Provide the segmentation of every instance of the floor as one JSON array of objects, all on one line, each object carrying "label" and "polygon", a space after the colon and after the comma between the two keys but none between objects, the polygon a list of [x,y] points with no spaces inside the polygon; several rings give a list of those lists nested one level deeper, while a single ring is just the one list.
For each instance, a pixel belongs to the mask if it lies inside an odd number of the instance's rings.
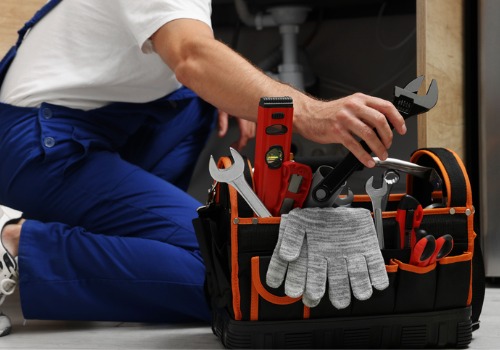
[{"label": "floor", "polygon": [[[20,308],[19,295],[17,293],[7,298],[2,308],[4,312],[12,318],[13,330],[10,335],[0,338],[0,349],[98,349],[223,349],[222,345],[212,332],[209,326],[202,324],[176,325],[156,325],[101,322],[80,322],[46,321],[32,320],[24,321]],[[486,291],[486,297],[481,319],[481,327],[473,333],[473,340],[468,349],[498,349],[500,344],[500,285],[490,285]]]}]

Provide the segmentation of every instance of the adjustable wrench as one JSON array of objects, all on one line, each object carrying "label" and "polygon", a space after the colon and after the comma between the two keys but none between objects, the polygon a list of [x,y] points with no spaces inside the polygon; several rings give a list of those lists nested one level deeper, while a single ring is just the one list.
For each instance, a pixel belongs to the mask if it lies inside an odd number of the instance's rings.
[{"label": "adjustable wrench", "polygon": [[[395,87],[394,98],[393,104],[405,119],[427,111],[434,107],[437,102],[438,96],[438,90],[436,80],[432,80],[426,95],[421,96],[416,94],[425,76],[421,76],[408,83],[405,88]],[[363,164],[356,158],[352,152],[349,152],[347,156],[336,166],[333,171],[311,190],[313,198],[319,202],[327,202],[349,177],[355,171],[363,168]],[[364,140],[359,143],[368,153],[373,153]],[[327,196],[321,196],[326,192]]]},{"label": "adjustable wrench", "polygon": [[244,176],[244,170],[245,164],[243,159],[239,153],[234,149],[230,147],[230,151],[234,161],[233,165],[231,167],[224,169],[219,169],[217,166],[213,156],[210,156],[209,169],[210,174],[215,181],[220,182],[227,183],[233,186],[256,214],[258,217],[271,217],[271,214],[248,184]]},{"label": "adjustable wrench", "polygon": [[368,179],[366,183],[365,189],[370,198],[372,202],[375,224],[375,226],[380,248],[383,249],[385,245],[384,240],[383,228],[382,213],[382,201],[387,192],[387,183],[384,181],[382,181],[382,187],[378,189],[373,187],[373,176]]}]

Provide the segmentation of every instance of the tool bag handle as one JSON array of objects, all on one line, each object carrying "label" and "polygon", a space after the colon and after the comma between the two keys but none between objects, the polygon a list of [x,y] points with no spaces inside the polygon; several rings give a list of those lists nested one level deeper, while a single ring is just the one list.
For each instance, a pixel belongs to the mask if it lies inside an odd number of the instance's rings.
[{"label": "tool bag handle", "polygon": [[[410,161],[418,165],[435,168],[443,180],[443,196],[446,200],[445,207],[465,207],[473,210],[471,186],[469,180],[464,164],[456,153],[448,149],[442,148],[424,148],[416,151],[411,155]],[[413,195],[424,207],[430,204],[434,187],[426,180],[408,175],[407,188],[407,192]]]},{"label": "tool bag handle", "polygon": [[[448,149],[442,148],[424,148],[414,152],[411,157],[411,161],[422,166],[434,167],[440,174],[444,183],[443,196],[446,196],[446,207],[450,208],[457,207],[465,207],[469,209],[474,213],[474,208],[472,202],[472,192],[468,176],[464,165],[459,156],[454,152]],[[484,300],[485,290],[485,276],[484,263],[481,248],[479,231],[474,229],[476,236],[474,240],[474,245],[472,265],[472,314],[473,330],[479,329],[479,317],[481,313]],[[416,178],[412,178],[408,175],[407,187],[408,193],[413,193],[416,198],[424,202],[430,198],[433,189],[429,182]]]}]

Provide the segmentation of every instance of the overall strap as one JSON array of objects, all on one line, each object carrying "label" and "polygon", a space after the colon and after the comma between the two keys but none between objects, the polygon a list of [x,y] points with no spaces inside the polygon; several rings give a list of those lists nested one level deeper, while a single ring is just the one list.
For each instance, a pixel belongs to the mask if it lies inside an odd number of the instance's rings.
[{"label": "overall strap", "polygon": [[25,23],[25,25],[18,32],[19,35],[16,44],[11,47],[0,62],[0,86],[2,85],[6,74],[11,64],[17,53],[17,49],[21,44],[27,32],[58,4],[63,0],[51,0],[43,6],[40,10],[36,12],[32,19]]},{"label": "overall strap", "polygon": [[50,0],[49,2],[44,5],[41,9],[37,11],[33,17],[28,21],[25,24],[18,32],[19,36],[15,46],[18,47],[21,43],[26,33],[47,14],[61,2],[63,0]]}]

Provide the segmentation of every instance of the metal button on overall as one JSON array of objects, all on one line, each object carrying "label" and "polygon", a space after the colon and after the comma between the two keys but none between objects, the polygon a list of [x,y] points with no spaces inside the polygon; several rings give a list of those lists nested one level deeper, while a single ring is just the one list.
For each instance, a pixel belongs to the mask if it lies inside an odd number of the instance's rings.
[{"label": "metal button on overall", "polygon": [[44,143],[45,147],[50,148],[54,147],[56,142],[54,138],[52,137],[47,137],[44,139]]},{"label": "metal button on overall", "polygon": [[43,118],[49,120],[47,119],[51,119],[53,115],[51,110],[48,108],[43,108],[42,113]]}]

